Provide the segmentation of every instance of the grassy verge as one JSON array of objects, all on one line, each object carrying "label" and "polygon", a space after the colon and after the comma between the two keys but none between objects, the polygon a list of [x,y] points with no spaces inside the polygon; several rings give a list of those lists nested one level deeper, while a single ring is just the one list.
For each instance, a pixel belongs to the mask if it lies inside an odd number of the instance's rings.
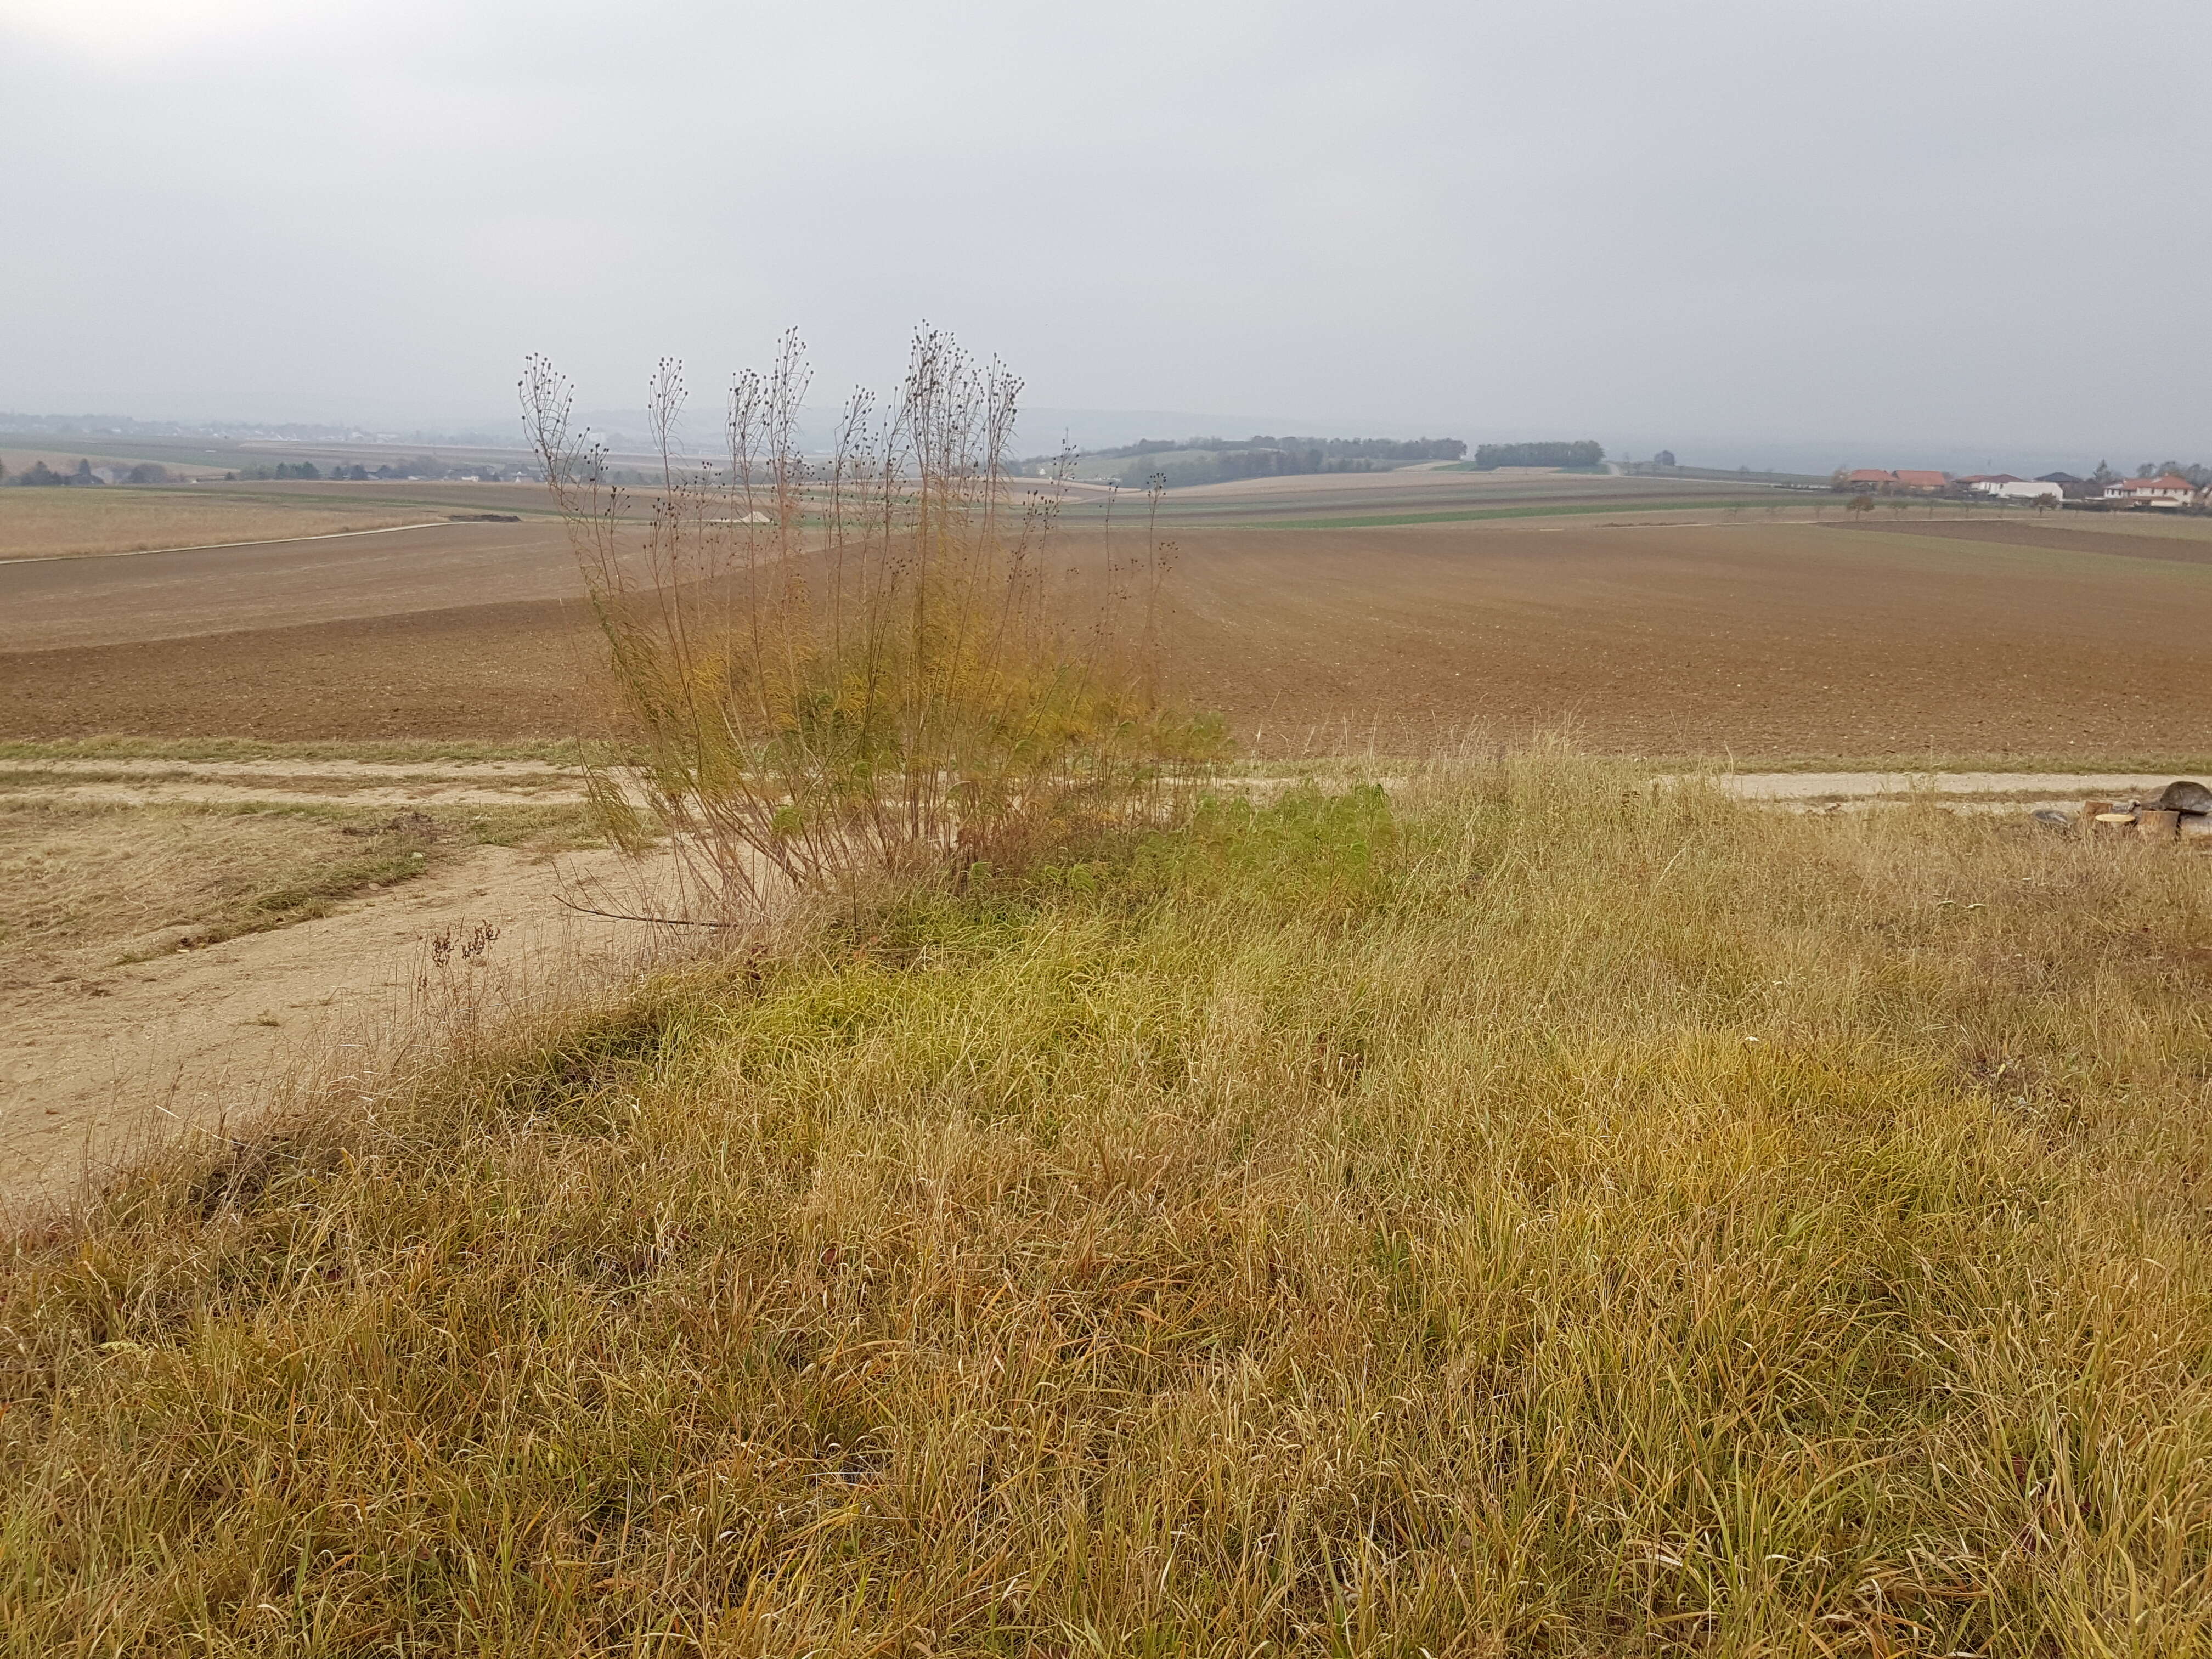
[{"label": "grassy verge", "polygon": [[14,1651],[556,1654],[2179,1654],[2212,1643],[2212,896],[2192,857],[1911,809],[1844,822],[1762,813],[1596,765],[1516,763],[1396,805],[1372,788],[1207,809],[1191,830],[906,900],[792,951],[651,981],[621,1005],[483,1040],[344,1111],[119,1185],[83,1219],[18,1242],[0,1296],[0,1619]]},{"label": "grassy verge", "polygon": [[[401,739],[275,741],[241,738],[167,738],[114,734],[72,740],[0,740],[0,763],[52,761],[297,762],[349,761],[434,768],[437,764],[521,761],[559,767],[579,767],[590,753],[603,763],[611,758],[605,747],[572,739],[473,740]],[[1626,758],[1656,769],[1698,773],[1719,766],[1735,771],[2088,773],[2189,775],[2212,772],[2212,756],[2096,751],[2085,754],[1944,753],[1917,752],[1864,755],[1778,754],[1641,756]],[[1266,775],[1313,773],[1333,775],[1374,766],[1376,758],[1355,762],[1325,759],[1309,763],[1249,762],[1231,769]],[[1407,766],[1426,763],[1409,755]]]}]

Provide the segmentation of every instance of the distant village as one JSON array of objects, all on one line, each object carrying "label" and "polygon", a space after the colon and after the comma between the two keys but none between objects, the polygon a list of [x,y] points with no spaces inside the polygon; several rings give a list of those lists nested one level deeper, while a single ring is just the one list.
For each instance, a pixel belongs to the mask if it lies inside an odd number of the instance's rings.
[{"label": "distant village", "polygon": [[1970,500],[1979,496],[2029,502],[2043,507],[2097,511],[2146,509],[2197,512],[2212,511],[2212,468],[2169,462],[2142,467],[2134,477],[2121,477],[2102,465],[2087,478],[2059,471],[2027,480],[2007,473],[1957,476],[1929,470],[1838,469],[1830,487],[1838,492],[1863,495],[1913,495]]}]

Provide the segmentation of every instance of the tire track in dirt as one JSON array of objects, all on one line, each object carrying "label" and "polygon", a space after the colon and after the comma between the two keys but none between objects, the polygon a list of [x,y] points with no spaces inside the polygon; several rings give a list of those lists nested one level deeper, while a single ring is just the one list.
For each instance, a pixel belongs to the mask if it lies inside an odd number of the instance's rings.
[{"label": "tire track in dirt", "polygon": [[[669,931],[574,912],[560,896],[608,882],[626,891],[621,856],[610,851],[562,855],[556,861],[500,847],[478,847],[432,875],[349,902],[331,915],[276,931],[241,936],[206,949],[171,954],[14,995],[0,1017],[0,1202],[35,1203],[62,1197],[102,1168],[169,1138],[219,1135],[251,1118],[292,1084],[363,1074],[371,1059],[428,1034],[457,1008],[529,1007],[535,998],[617,981],[698,939],[670,940]],[[432,952],[434,939],[463,941],[478,929],[476,953]]]}]

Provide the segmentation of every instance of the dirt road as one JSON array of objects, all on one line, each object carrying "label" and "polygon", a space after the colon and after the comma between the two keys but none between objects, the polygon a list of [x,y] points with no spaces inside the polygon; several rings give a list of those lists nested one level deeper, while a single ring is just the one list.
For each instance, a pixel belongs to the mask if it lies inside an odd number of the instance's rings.
[{"label": "dirt road", "polygon": [[[617,855],[601,851],[549,859],[480,846],[432,875],[359,898],[317,921],[25,988],[0,1010],[0,1204],[52,1197],[150,1136],[217,1134],[251,1114],[295,1075],[345,1076],[401,1035],[435,1031],[441,1011],[524,1000],[544,985],[605,982],[636,971],[650,957],[698,942],[638,924],[579,915],[559,902],[599,888],[611,909],[664,908],[635,898]],[[290,800],[403,805],[445,799],[535,805],[573,793],[557,769],[531,762],[441,763],[434,768],[329,760],[313,763],[140,762],[136,782],[112,781],[113,761],[23,763],[8,792],[9,799],[233,804]],[[2166,776],[2041,774],[1722,774],[1718,785],[1743,799],[1796,807],[1921,797],[1966,810],[2154,794]],[[442,937],[455,945],[439,961],[431,942]],[[474,933],[483,949],[459,951]]]},{"label": "dirt road", "polygon": [[1863,801],[1922,798],[1946,804],[1960,802],[2021,805],[2094,799],[2124,799],[2153,798],[2174,779],[2171,774],[2074,774],[2022,772],[1892,773],[1802,772],[1722,774],[1713,780],[1723,791],[1745,800],[1772,802]]}]

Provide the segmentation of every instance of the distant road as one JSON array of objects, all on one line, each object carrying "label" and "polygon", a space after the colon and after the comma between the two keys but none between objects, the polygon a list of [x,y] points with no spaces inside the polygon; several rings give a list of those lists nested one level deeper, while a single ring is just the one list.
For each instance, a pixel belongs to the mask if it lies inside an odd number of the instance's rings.
[{"label": "distant road", "polygon": [[119,644],[162,638],[337,621],[423,610],[579,595],[581,585],[563,526],[542,520],[516,524],[447,524],[362,535],[178,550],[121,557],[86,557],[0,564],[0,653]]},{"label": "distant road", "polygon": [[266,537],[158,548],[127,548],[100,551],[33,555],[0,558],[0,565],[44,562],[66,558],[113,558],[283,544],[297,541],[336,539],[340,538],[391,534],[396,532],[443,528],[451,520],[437,520],[403,525],[313,533],[299,537]]}]

